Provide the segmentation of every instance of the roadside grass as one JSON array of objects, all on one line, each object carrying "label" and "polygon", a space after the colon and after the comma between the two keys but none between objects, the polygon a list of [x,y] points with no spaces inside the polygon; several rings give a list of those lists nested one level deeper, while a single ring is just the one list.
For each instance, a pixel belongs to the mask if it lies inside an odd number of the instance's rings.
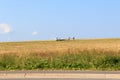
[{"label": "roadside grass", "polygon": [[119,55],[116,53],[112,52],[98,53],[96,52],[98,51],[90,51],[92,52],[85,50],[87,51],[80,52],[80,54],[71,54],[73,53],[59,55],[47,56],[46,57],[38,56],[38,55],[34,53],[33,55],[33,53],[26,56],[27,55],[19,57],[15,55],[9,55],[11,54],[4,55],[2,54],[0,58],[0,70],[120,70],[120,55]]},{"label": "roadside grass", "polygon": [[120,39],[95,39],[91,40],[84,40],[66,41],[45,41],[27,42],[18,42],[4,43],[0,43],[0,70],[120,70],[120,51],[119,53],[120,45]]}]

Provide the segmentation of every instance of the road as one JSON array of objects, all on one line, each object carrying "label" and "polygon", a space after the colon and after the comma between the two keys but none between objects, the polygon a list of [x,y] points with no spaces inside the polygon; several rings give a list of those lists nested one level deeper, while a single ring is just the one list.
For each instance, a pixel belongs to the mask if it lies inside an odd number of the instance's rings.
[{"label": "road", "polygon": [[120,80],[120,71],[1,71],[0,74],[0,80]]},{"label": "road", "polygon": [[85,79],[82,79],[78,78],[80,79],[68,78],[56,78],[58,79],[53,78],[41,79],[43,78],[39,79],[34,78],[28,79],[18,79],[20,78],[16,79],[12,78],[14,79],[0,79],[1,80],[120,80],[120,79],[87,79],[83,78]]}]

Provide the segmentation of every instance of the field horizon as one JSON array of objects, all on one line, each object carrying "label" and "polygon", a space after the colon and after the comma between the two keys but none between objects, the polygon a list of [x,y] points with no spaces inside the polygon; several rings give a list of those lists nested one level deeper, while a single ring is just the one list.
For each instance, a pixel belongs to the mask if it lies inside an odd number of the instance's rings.
[{"label": "field horizon", "polygon": [[67,70],[120,70],[120,40],[119,38],[115,38],[113,39],[81,39],[73,40],[57,41],[53,40],[43,41],[32,41],[14,42],[0,42],[0,70],[33,70],[37,69],[44,70],[48,69],[53,70],[60,70],[58,69]]}]

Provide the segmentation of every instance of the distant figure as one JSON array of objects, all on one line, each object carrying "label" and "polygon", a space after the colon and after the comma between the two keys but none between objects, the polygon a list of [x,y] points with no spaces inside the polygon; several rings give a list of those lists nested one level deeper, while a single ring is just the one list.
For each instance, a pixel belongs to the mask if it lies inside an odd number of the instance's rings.
[{"label": "distant figure", "polygon": [[56,41],[59,41],[59,39],[60,38],[56,37]]},{"label": "distant figure", "polygon": [[70,37],[68,37],[68,40],[70,40]]},{"label": "distant figure", "polygon": [[75,40],[75,37],[73,37],[73,40]]},{"label": "distant figure", "polygon": [[63,39],[56,37],[56,41],[66,41],[68,39]]}]

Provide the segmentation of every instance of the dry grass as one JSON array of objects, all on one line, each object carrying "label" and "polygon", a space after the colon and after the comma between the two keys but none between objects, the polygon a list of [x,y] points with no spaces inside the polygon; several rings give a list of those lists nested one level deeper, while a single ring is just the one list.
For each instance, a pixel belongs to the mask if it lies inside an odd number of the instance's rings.
[{"label": "dry grass", "polygon": [[41,41],[25,42],[12,42],[0,43],[0,54],[15,54],[20,56],[24,54],[25,55],[32,53],[36,53],[40,55],[46,55],[44,54],[48,55],[55,54],[70,53],[68,52],[75,53],[79,53],[79,51],[88,50],[88,51],[91,50],[95,49],[95,50],[99,51],[103,50],[101,51],[110,51],[119,52],[120,50],[120,39],[86,39],[88,40],[83,40],[67,41]]},{"label": "dry grass", "polygon": [[88,39],[86,40],[60,41],[41,41],[23,42],[12,42],[0,43],[0,70],[23,70],[44,69],[55,69],[76,70],[120,70],[120,39]]}]

